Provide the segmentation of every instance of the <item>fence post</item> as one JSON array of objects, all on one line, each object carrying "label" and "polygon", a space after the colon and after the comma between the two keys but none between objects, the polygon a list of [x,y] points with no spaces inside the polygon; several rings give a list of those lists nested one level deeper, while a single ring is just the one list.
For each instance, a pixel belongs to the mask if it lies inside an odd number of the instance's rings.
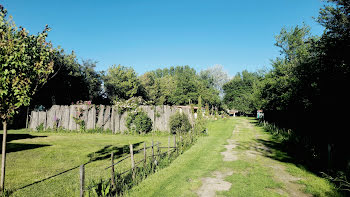
[{"label": "fence post", "polygon": [[174,135],[174,152],[177,151],[176,142],[176,135]]},{"label": "fence post", "polygon": [[170,142],[171,140],[169,135],[168,140],[168,157],[170,157]]},{"label": "fence post", "polygon": [[159,158],[159,161],[161,156],[160,153],[159,142],[157,140],[157,154]]},{"label": "fence post", "polygon": [[182,153],[183,147],[182,143],[183,139],[181,135],[180,134],[180,143],[181,151]]},{"label": "fence post", "polygon": [[147,153],[146,150],[146,142],[144,142],[144,152],[143,150],[144,154],[144,166],[146,166]]},{"label": "fence post", "polygon": [[152,138],[152,164],[154,161],[154,142]]},{"label": "fence post", "polygon": [[111,177],[113,189],[117,188],[116,187],[115,177],[114,164],[114,154],[112,151],[111,156],[111,165],[112,163],[111,172]]},{"label": "fence post", "polygon": [[85,184],[84,186],[85,180],[85,173],[84,164],[80,166],[80,197],[83,197],[84,195],[84,190]]},{"label": "fence post", "polygon": [[134,170],[135,166],[134,159],[133,149],[133,145],[131,144],[130,143],[130,148],[131,162],[132,174],[132,178],[135,179],[135,174]]}]

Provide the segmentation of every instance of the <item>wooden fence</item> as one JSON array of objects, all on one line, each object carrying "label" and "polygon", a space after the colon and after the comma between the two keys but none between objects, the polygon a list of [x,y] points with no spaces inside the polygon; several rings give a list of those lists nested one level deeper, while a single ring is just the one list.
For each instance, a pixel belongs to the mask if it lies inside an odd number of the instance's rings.
[{"label": "wooden fence", "polygon": [[[98,105],[99,106],[91,105],[73,105],[69,106],[61,105],[53,105],[48,111],[32,111],[30,117],[29,129],[37,129],[38,126],[42,125],[44,129],[56,128],[60,127],[67,130],[79,130],[79,126],[76,122],[73,117],[76,117],[80,108],[83,115],[79,118],[85,122],[86,129],[93,129],[100,128],[104,130],[109,130],[115,133],[122,133],[127,130],[126,123],[128,112],[119,113],[116,107],[112,106]],[[195,117],[188,106],[171,106],[163,105],[161,106],[139,106],[149,117],[152,121],[153,125],[153,130],[170,132],[169,123],[170,116],[171,116],[179,110],[188,115],[190,121],[193,125]]]},{"label": "wooden fence", "polygon": [[[145,141],[142,148],[136,151],[131,143],[129,146],[130,150],[130,154],[121,158],[114,162],[114,158],[115,156],[113,152],[111,154],[111,165],[105,168],[105,170],[111,170],[111,177],[107,181],[111,186],[111,190],[118,194],[117,187],[117,177],[121,177],[127,173],[131,173],[132,179],[129,181],[134,181],[137,174],[137,168],[145,168],[149,163],[153,170],[157,167],[159,161],[165,157],[169,159],[173,153],[175,157],[183,152],[184,149],[193,143],[194,134],[187,134],[186,140],[180,135],[178,140],[174,134],[173,141],[169,135],[168,142],[168,146],[161,146],[158,141],[155,145],[153,139],[151,145],[147,147]],[[85,182],[85,164],[80,166],[80,196],[84,196],[85,193],[91,191],[92,187],[86,187]],[[128,160],[130,158],[130,168],[122,172],[116,173],[116,169],[117,165],[124,161]],[[143,159],[137,161],[134,155],[138,153],[143,153]],[[147,150],[151,148],[151,154],[147,156]],[[167,149],[166,151],[162,151],[162,149]],[[153,173],[155,170],[150,171]]]}]

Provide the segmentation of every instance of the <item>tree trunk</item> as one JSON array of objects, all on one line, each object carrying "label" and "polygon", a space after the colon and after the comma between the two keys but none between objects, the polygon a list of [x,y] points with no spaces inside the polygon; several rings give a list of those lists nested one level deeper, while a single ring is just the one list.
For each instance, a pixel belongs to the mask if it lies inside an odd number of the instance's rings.
[{"label": "tree trunk", "polygon": [[7,129],[7,122],[5,121],[3,121],[3,135],[2,152],[2,160],[1,164],[2,162],[1,173],[1,183],[0,187],[1,191],[4,191],[5,187],[4,188],[5,180],[5,169],[6,153],[6,145]]}]

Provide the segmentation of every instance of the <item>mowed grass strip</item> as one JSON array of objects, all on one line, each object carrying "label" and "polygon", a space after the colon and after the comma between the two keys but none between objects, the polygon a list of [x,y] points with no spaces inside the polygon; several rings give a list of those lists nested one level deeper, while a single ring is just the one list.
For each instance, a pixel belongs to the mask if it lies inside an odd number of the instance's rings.
[{"label": "mowed grass strip", "polygon": [[[286,193],[281,194],[277,191],[283,189],[287,186],[275,177],[274,169],[269,166],[273,163],[284,166],[286,172],[284,172],[303,179],[295,182],[305,186],[302,192],[311,194],[314,196],[339,196],[333,185],[325,179],[319,177],[308,171],[304,170],[292,163],[288,163],[275,160],[269,155],[264,154],[252,158],[246,154],[251,147],[257,147],[258,139],[275,142],[270,133],[264,131],[263,128],[247,123],[256,121],[252,118],[236,117],[235,118],[225,119],[210,122],[208,126],[209,136],[199,138],[198,142],[190,149],[180,156],[168,167],[152,175],[140,184],[129,191],[125,196],[197,196],[196,191],[202,186],[202,178],[209,177],[213,177],[213,172],[218,171],[223,172],[232,171],[233,174],[223,179],[233,184],[228,191],[220,191],[216,193],[219,196],[286,196]],[[223,161],[223,156],[219,153],[226,150],[223,145],[228,144],[227,139],[233,139],[239,145],[234,149],[239,158],[235,161]],[[278,150],[269,149],[273,154],[277,152],[279,156],[287,156],[287,154]],[[238,128],[239,132],[232,135],[233,128]]]},{"label": "mowed grass strip", "polygon": [[[168,142],[168,135],[148,135],[144,136],[128,135],[92,134],[68,133],[45,133],[29,132],[25,130],[10,130],[8,135],[6,173],[6,178],[5,183],[6,189],[12,191],[14,196],[79,196],[79,165],[89,162],[92,158],[93,162],[86,164],[86,186],[93,180],[101,179],[106,179],[110,177],[110,171],[103,169],[110,164],[110,152],[112,151],[121,157],[129,152],[129,143],[134,144],[134,150],[143,147],[143,141],[150,147],[152,139],[159,142],[166,146]],[[131,167],[130,159],[128,159],[115,167],[118,173]],[[142,160],[143,153],[136,155],[136,160]]]},{"label": "mowed grass strip", "polygon": [[212,172],[222,167],[223,165],[222,157],[220,153],[222,150],[227,138],[231,136],[237,119],[222,119],[210,122],[208,126],[208,136],[200,137],[196,143],[187,151],[182,155],[181,155],[168,167],[152,175],[140,184],[132,189],[126,196],[195,196],[197,195],[193,192],[201,186],[201,177],[210,176]]}]

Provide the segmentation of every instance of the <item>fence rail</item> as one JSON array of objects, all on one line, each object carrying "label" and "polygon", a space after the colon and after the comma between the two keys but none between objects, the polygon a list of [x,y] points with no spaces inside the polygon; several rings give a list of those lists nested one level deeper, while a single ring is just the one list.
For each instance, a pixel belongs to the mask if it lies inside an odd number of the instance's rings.
[{"label": "fence rail", "polygon": [[[185,148],[190,146],[194,141],[193,137],[196,136],[189,134],[186,137],[191,139],[185,140],[180,134],[179,139],[181,140],[177,140],[176,135],[173,136],[173,141],[168,138],[168,146],[158,146],[161,144],[158,142],[154,143],[154,141],[151,142],[152,146],[146,146],[146,142],[144,142],[143,148],[133,151],[134,148],[132,144],[129,145],[130,149],[130,154],[118,159],[118,161],[114,161],[115,154],[112,151],[111,156],[111,164],[103,169],[111,171],[111,177],[105,180],[100,184],[104,184],[106,183],[110,184],[112,189],[116,194],[123,191],[116,191],[117,189],[122,187],[118,183],[118,177],[120,178],[127,173],[131,173],[131,180],[129,181],[134,181],[137,175],[137,170],[149,166],[153,169],[148,171],[152,174],[162,160],[166,159],[170,160],[171,155],[177,156],[183,152]],[[96,186],[94,185],[87,187],[85,185],[85,180],[84,169],[85,168],[81,167],[80,174],[80,196],[84,196],[86,192],[91,190]],[[119,164],[128,159],[130,159],[130,168],[117,173],[115,169]],[[139,160],[135,159],[135,155],[142,152],[143,152],[143,158],[139,155],[142,159]],[[151,149],[150,153],[147,154],[147,150]],[[162,152],[161,149],[169,149]],[[143,167],[139,167],[142,163]]]}]

